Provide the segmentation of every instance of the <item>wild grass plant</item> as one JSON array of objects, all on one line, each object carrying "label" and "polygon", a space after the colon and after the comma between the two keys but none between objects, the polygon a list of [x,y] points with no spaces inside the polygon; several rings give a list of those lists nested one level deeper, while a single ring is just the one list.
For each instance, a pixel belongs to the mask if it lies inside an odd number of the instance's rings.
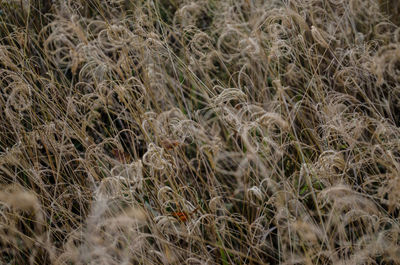
[{"label": "wild grass plant", "polygon": [[396,1],[356,0],[96,0],[20,0],[2,0],[0,7],[0,264],[229,264],[400,264],[400,21],[400,8]]}]

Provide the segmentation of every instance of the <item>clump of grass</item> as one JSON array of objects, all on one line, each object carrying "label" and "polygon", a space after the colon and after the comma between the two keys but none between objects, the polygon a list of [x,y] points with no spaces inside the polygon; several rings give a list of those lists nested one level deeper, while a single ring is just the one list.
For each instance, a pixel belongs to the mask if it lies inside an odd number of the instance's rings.
[{"label": "clump of grass", "polygon": [[87,1],[5,1],[0,1],[0,151],[0,261],[5,264],[380,264],[399,264],[400,146],[400,30],[395,5],[374,0],[242,1],[189,0],[147,1],[93,0]]}]

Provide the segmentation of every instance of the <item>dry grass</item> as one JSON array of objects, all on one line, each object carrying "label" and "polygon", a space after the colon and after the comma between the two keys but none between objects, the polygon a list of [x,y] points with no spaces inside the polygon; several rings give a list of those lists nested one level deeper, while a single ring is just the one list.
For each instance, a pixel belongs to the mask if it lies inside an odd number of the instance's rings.
[{"label": "dry grass", "polygon": [[400,47],[399,6],[392,3],[373,0],[145,0],[94,0],[86,1],[2,0],[0,7],[0,264],[9,264],[353,264],[400,264]]}]

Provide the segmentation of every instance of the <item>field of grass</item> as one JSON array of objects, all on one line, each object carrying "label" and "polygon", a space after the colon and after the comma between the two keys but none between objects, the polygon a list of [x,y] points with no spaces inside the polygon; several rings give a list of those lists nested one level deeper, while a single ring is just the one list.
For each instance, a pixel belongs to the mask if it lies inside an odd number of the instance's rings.
[{"label": "field of grass", "polygon": [[400,3],[396,1],[357,0],[7,0],[0,0],[0,264],[92,264],[96,265],[139,264],[306,264],[362,265],[367,264],[400,264]]}]

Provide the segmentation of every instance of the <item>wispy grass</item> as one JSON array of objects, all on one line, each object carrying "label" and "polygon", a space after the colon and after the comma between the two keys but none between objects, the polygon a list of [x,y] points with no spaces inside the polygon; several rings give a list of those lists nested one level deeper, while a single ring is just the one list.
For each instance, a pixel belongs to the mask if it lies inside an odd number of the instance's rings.
[{"label": "wispy grass", "polygon": [[237,0],[158,0],[22,1],[2,0],[0,7],[0,262],[6,264],[385,264],[400,264],[400,174],[400,49],[399,6],[390,1],[360,0],[291,0],[285,1]]}]

